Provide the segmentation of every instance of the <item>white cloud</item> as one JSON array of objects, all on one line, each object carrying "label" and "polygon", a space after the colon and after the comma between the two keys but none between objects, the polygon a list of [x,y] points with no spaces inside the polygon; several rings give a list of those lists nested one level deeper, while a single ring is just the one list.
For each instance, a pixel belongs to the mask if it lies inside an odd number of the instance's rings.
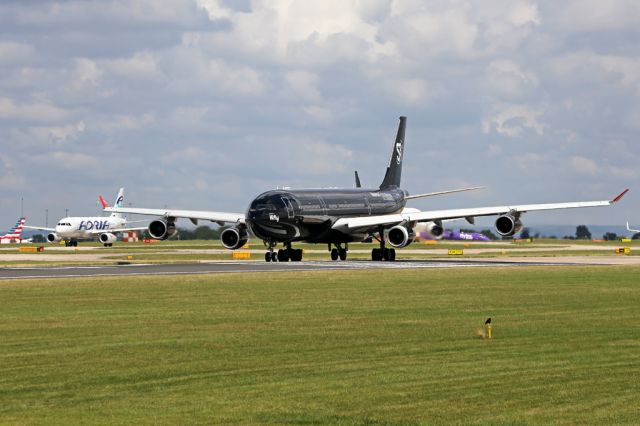
[{"label": "white cloud", "polygon": [[[341,145],[333,144],[318,140],[314,141],[304,141],[304,143],[295,145],[292,151],[294,158],[292,162],[298,170],[296,171],[307,173],[314,175],[325,175],[345,171],[348,164],[353,156],[353,151]],[[340,158],[340,162],[335,160]]]},{"label": "white cloud", "polygon": [[105,67],[114,73],[125,77],[137,79],[146,79],[159,77],[159,72],[156,58],[152,53],[146,52],[138,52],[128,58],[122,58],[105,61]]},{"label": "white cloud", "polygon": [[550,2],[549,7],[554,11],[548,15],[554,20],[556,25],[560,30],[569,32],[605,30],[618,29],[622,27],[637,27],[640,23],[640,3],[634,0],[619,0],[602,2],[598,0],[567,0],[560,2]]},{"label": "white cloud", "polygon": [[483,129],[484,133],[490,133],[494,131],[499,134],[510,137],[520,137],[526,129],[530,129],[534,131],[539,135],[543,135],[545,129],[539,120],[545,111],[540,108],[534,108],[523,105],[511,105],[506,104],[495,107],[496,111],[483,121]]},{"label": "white cloud", "polygon": [[28,60],[33,59],[35,55],[35,51],[31,45],[24,43],[5,41],[0,41],[0,65],[15,64],[21,64]]},{"label": "white cloud", "polygon": [[574,83],[579,82],[583,82],[587,84],[605,84],[609,81],[615,82],[622,87],[627,87],[640,94],[640,58],[636,56],[631,57],[618,55],[604,55],[589,51],[582,51],[578,52],[573,52],[550,60],[551,70],[559,76],[567,79]]},{"label": "white cloud", "polygon": [[317,74],[302,70],[295,70],[286,73],[286,79],[287,83],[294,93],[306,102],[310,102],[314,103],[322,100],[322,97],[317,87],[318,83],[318,78]]},{"label": "white cloud", "polygon": [[0,189],[11,191],[15,191],[25,184],[25,180],[23,176],[15,168],[13,163],[10,158],[0,153]]},{"label": "white cloud", "polygon": [[102,72],[98,67],[96,62],[87,58],[79,58],[75,60],[76,65],[73,77],[73,88],[80,89],[87,85],[92,86],[97,86],[102,76]]},{"label": "white cloud", "polygon": [[49,141],[59,143],[71,140],[76,140],[80,134],[86,130],[86,124],[82,121],[79,122],[62,126],[50,126],[34,127],[30,129],[30,133],[35,136],[38,140],[45,141]]},{"label": "white cloud", "polygon": [[102,118],[96,121],[92,126],[101,131],[109,133],[126,130],[138,129],[149,125],[157,121],[153,113],[143,113],[139,115],[114,115]]},{"label": "white cloud", "polygon": [[518,64],[513,61],[506,59],[499,59],[489,63],[486,74],[489,85],[492,91],[510,97],[520,97],[538,86],[538,79],[534,73],[523,70]]},{"label": "white cloud", "polygon": [[575,156],[570,159],[570,164],[574,171],[580,174],[582,174],[594,176],[600,173],[600,167],[591,159],[580,156]]},{"label": "white cloud", "polygon": [[22,120],[28,122],[53,122],[61,120],[67,117],[70,114],[65,110],[56,106],[46,103],[39,102],[33,103],[17,103],[13,100],[9,98],[0,98],[0,119]]}]

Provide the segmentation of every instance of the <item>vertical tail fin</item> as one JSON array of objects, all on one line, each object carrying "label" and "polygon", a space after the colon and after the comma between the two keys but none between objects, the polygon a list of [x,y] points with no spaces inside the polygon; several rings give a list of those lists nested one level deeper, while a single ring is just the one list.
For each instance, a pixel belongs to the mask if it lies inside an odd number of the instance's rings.
[{"label": "vertical tail fin", "polygon": [[[114,202],[114,208],[122,208],[124,205],[124,188],[120,188],[117,196]],[[122,215],[121,213],[113,212],[110,217],[121,217]]]},{"label": "vertical tail fin", "polygon": [[408,119],[404,116],[401,116],[395,141],[388,166],[383,180],[380,186],[381,190],[400,186],[405,136],[406,120]]},{"label": "vertical tail fin", "polygon": [[6,234],[1,237],[4,238],[10,239],[14,238],[19,239],[21,234],[23,230],[24,225],[26,221],[26,217],[21,217],[16,223]]},{"label": "vertical tail fin", "polygon": [[355,187],[357,188],[361,188],[361,182],[357,171],[355,171]]}]

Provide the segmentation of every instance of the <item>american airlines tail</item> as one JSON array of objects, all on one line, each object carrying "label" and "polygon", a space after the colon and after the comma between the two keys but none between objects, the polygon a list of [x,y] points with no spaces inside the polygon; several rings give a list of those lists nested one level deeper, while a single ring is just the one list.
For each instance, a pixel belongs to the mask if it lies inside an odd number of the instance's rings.
[{"label": "american airlines tail", "polygon": [[383,180],[380,186],[380,190],[395,188],[400,188],[402,165],[405,135],[406,121],[408,119],[404,116],[401,116],[394,145],[386,172]]},{"label": "american airlines tail", "polygon": [[1,239],[10,241],[13,240],[20,240],[21,238],[20,236],[23,230],[24,225],[26,221],[26,217],[21,217],[12,228],[8,232],[8,233],[2,236],[0,236]]},{"label": "american airlines tail", "polygon": [[[124,197],[124,188],[120,188],[117,196],[114,203],[114,208],[121,208],[123,207]],[[100,195],[99,194],[99,199],[103,207],[104,208],[108,208],[109,206],[105,199]],[[109,216],[111,217],[115,217],[119,218],[122,217],[122,214],[118,212],[114,212]]]}]

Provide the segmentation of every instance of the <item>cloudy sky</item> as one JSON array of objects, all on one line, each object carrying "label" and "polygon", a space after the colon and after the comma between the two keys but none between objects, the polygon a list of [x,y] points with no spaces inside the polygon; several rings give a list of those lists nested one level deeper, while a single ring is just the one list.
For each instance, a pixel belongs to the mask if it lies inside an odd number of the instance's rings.
[{"label": "cloudy sky", "polygon": [[4,1],[0,5],[0,229],[11,227],[20,212],[20,198],[31,223],[43,225],[47,207],[50,224],[67,210],[76,215],[96,213],[98,192],[111,200],[120,186],[127,187],[127,202],[135,206],[244,211],[253,195],[276,187],[352,186],[355,168],[366,185],[377,186],[382,178],[400,114],[409,116],[403,186],[412,193],[444,190],[469,185],[488,185],[487,191],[414,202],[421,209],[607,199],[629,186],[632,190],[623,203],[613,208],[556,213],[538,213],[525,216],[525,224],[623,224],[627,219],[640,225],[640,1],[579,0],[555,1],[520,0],[384,1],[373,0],[265,1],[186,0]]}]

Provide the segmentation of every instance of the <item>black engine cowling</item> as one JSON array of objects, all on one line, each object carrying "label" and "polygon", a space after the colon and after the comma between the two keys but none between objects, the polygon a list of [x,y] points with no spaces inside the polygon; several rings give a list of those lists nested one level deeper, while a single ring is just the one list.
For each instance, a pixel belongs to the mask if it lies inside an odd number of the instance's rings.
[{"label": "black engine cowling", "polygon": [[509,214],[504,215],[500,216],[496,219],[495,226],[496,230],[501,236],[508,237],[512,236],[517,233],[522,229],[523,225],[519,218]]},{"label": "black engine cowling", "polygon": [[171,220],[158,219],[153,221],[149,224],[148,231],[150,236],[155,239],[161,240],[165,240],[175,235],[177,231],[175,226],[175,222]]},{"label": "black engine cowling", "polygon": [[226,229],[220,234],[221,241],[224,247],[231,250],[235,250],[242,247],[247,243],[248,239],[248,233],[246,227],[234,227]]},{"label": "black engine cowling", "polygon": [[49,233],[47,236],[47,241],[51,243],[57,243],[61,241],[62,240],[60,236],[58,234],[54,233]]},{"label": "black engine cowling", "polygon": [[408,245],[413,241],[415,237],[415,233],[412,229],[408,229],[402,225],[398,225],[388,230],[387,234],[387,238],[390,245],[395,248],[400,248],[404,247]]}]

